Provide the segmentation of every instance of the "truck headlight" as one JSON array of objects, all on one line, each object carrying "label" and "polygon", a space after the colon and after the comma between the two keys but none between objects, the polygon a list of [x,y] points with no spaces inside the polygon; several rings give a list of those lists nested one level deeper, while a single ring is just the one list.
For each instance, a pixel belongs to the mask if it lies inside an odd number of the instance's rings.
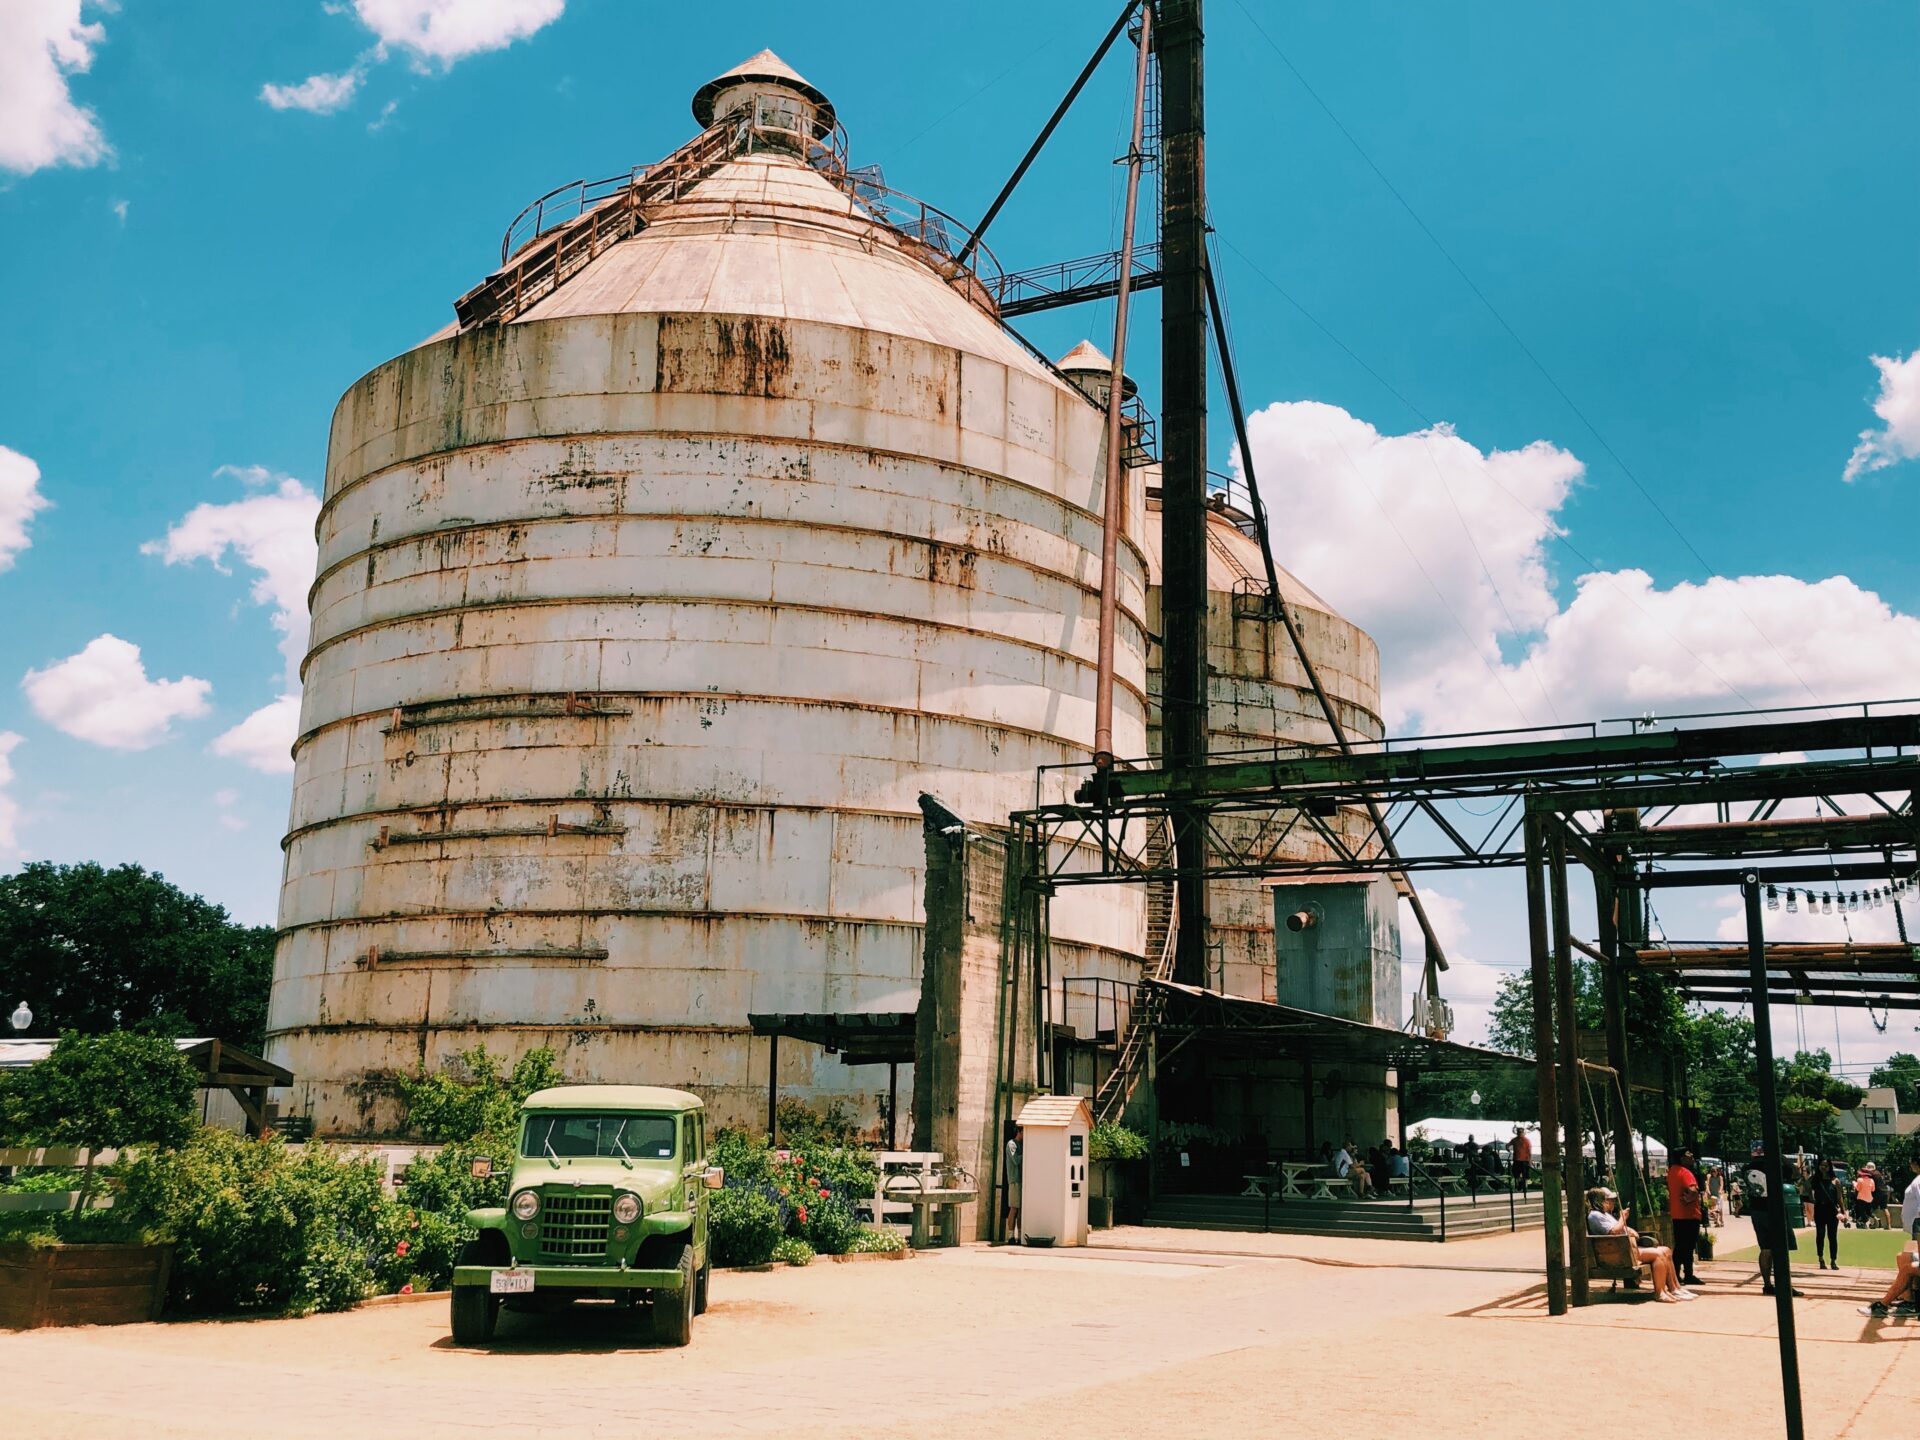
[{"label": "truck headlight", "polygon": [[614,1219],[619,1223],[624,1225],[632,1223],[639,1218],[641,1211],[641,1202],[634,1194],[622,1193],[614,1201],[612,1211]]},{"label": "truck headlight", "polygon": [[513,1198],[511,1204],[512,1214],[518,1219],[524,1221],[531,1220],[539,1212],[540,1200],[537,1191],[530,1189],[519,1191]]}]

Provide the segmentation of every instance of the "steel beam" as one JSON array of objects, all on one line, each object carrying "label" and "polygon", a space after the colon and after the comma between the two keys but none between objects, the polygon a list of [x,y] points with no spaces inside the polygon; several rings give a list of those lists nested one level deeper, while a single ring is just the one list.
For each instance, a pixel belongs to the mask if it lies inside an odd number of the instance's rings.
[{"label": "steel beam", "polygon": [[[1202,0],[1160,0],[1158,50],[1161,86],[1163,211],[1161,219],[1162,317],[1162,729],[1165,764],[1186,791],[1203,777],[1208,754],[1206,634],[1208,608],[1206,216]],[[1176,979],[1204,984],[1209,915],[1205,831],[1196,814],[1176,816],[1177,902]]]}]

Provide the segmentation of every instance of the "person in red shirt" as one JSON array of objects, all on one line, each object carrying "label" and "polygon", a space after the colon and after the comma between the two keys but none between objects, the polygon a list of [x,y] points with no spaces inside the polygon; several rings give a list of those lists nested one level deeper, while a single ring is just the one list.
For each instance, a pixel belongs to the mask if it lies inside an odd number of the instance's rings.
[{"label": "person in red shirt", "polygon": [[1525,1194],[1532,1167],[1532,1146],[1530,1138],[1521,1127],[1516,1125],[1511,1143],[1511,1153],[1514,1176],[1522,1193]]},{"label": "person in red shirt", "polygon": [[1684,1148],[1671,1160],[1667,1174],[1669,1209],[1673,1232],[1673,1263],[1683,1286],[1702,1283],[1694,1272],[1694,1255],[1702,1220],[1701,1193],[1696,1167],[1697,1162],[1691,1150]]}]

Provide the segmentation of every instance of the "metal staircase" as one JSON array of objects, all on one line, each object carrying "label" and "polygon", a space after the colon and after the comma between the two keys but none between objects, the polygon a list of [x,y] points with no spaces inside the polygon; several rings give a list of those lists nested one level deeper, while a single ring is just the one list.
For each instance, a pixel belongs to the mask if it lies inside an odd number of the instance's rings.
[{"label": "metal staircase", "polygon": [[[1092,1106],[1096,1124],[1119,1120],[1143,1069],[1147,1051],[1158,1016],[1159,991],[1138,986],[1116,1064],[1098,1087]],[[1147,882],[1147,979],[1170,980],[1173,968],[1178,919],[1173,881],[1158,878]],[[1163,825],[1146,847],[1142,860],[1144,868],[1163,868],[1173,847],[1171,825]]]},{"label": "metal staircase", "polygon": [[[660,163],[597,182],[576,181],[542,197],[518,216],[503,245],[502,267],[454,302],[461,329],[508,322],[559,287],[611,245],[638,233],[647,223],[647,207],[674,201],[746,146],[750,130],[729,120],[706,130]],[[549,227],[548,215],[571,208],[577,211],[569,220]],[[515,241],[525,231],[532,237],[516,246]]]}]

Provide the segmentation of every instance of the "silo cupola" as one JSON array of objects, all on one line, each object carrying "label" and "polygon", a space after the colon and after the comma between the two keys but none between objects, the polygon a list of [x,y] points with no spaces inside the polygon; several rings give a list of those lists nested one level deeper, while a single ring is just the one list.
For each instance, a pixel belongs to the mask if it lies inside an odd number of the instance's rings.
[{"label": "silo cupola", "polygon": [[782,130],[813,137],[824,137],[832,131],[836,122],[834,107],[827,97],[773,52],[766,48],[699,88],[692,100],[692,115],[704,129],[751,108],[750,123],[758,130]]}]

